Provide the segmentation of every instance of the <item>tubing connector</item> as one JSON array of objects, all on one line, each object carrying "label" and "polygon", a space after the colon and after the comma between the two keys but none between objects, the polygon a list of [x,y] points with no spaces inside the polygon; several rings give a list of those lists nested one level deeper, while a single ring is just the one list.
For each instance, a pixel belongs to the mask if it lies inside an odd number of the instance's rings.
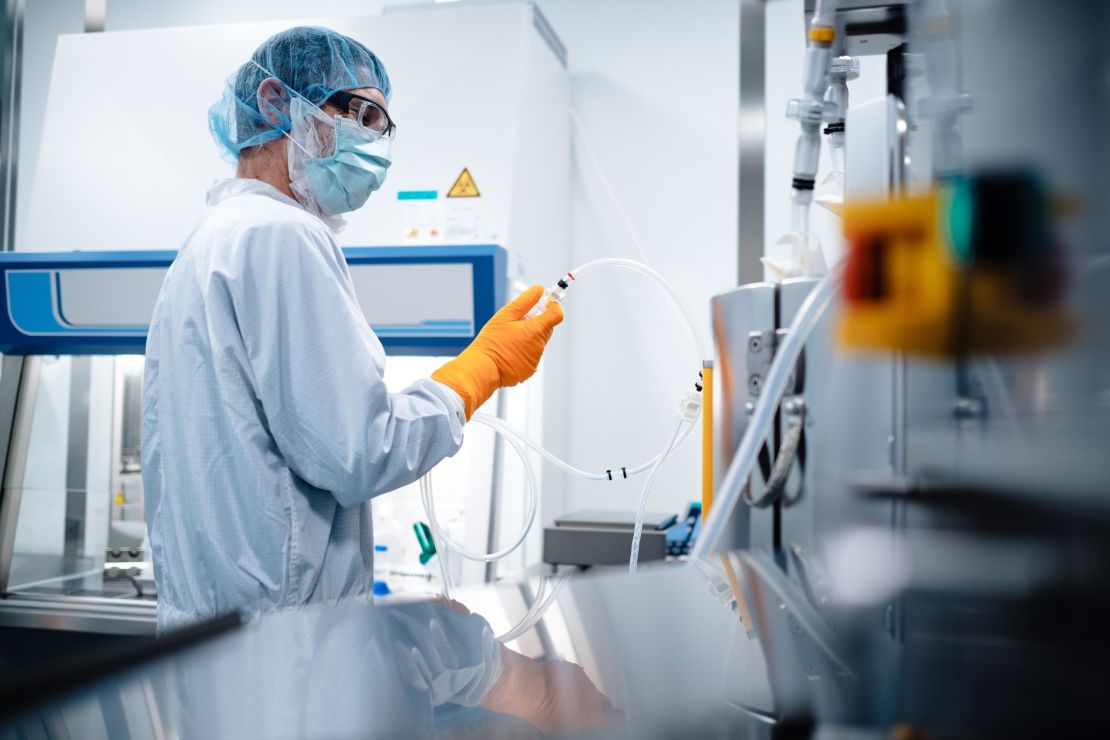
[{"label": "tubing connector", "polygon": [[684,394],[678,405],[678,412],[683,421],[688,423],[692,423],[696,421],[701,410],[702,402],[701,384],[699,382],[696,388],[687,390]]},{"label": "tubing connector", "polygon": [[822,123],[832,123],[838,120],[839,114],[837,102],[825,98],[829,85],[829,73],[833,55],[832,45],[836,38],[835,24],[836,4],[833,0],[819,0],[807,36],[808,40],[803,63],[802,96],[788,101],[786,117],[798,121],[802,129],[796,146],[793,173],[795,180],[805,183],[816,179],[820,146],[820,131]]},{"label": "tubing connector", "polygon": [[838,116],[837,106],[835,102],[821,99],[817,100],[809,98],[797,98],[787,101],[786,118],[818,126],[822,122],[831,123],[837,120]]},{"label": "tubing connector", "polygon": [[548,304],[553,300],[561,303],[565,296],[566,292],[574,278],[573,274],[568,272],[553,285],[546,290],[534,307],[525,314],[524,319],[530,319],[540,315],[545,311]]}]

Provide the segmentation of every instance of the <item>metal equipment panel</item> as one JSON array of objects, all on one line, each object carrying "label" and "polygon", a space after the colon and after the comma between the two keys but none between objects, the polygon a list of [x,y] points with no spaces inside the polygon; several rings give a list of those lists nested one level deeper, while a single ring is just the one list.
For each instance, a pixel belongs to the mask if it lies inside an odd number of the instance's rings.
[{"label": "metal equipment panel", "polygon": [[[771,362],[776,324],[776,286],[770,283],[752,283],[713,297],[711,304],[713,328],[717,357],[718,399],[717,417],[719,421],[716,478],[717,485],[727,469],[748,425],[750,405],[754,405],[762,387],[762,380]],[[725,546],[773,548],[773,512],[769,510],[754,510],[738,506],[733,515],[736,519],[735,526],[730,528],[736,541],[721,544]]]},{"label": "metal equipment panel", "polygon": [[[830,355],[828,331],[828,313],[811,336],[794,371],[793,382],[784,397],[779,427],[781,440],[799,440],[785,452],[794,458],[781,500],[781,540],[783,548],[804,559],[814,550],[817,525],[815,498],[820,487],[812,474],[807,454],[810,441],[808,430],[813,427],[812,419],[821,418],[818,412],[822,407],[824,385],[816,381],[822,376],[823,366]],[[818,280],[811,278],[785,279],[779,288],[780,332],[790,325]]]}]

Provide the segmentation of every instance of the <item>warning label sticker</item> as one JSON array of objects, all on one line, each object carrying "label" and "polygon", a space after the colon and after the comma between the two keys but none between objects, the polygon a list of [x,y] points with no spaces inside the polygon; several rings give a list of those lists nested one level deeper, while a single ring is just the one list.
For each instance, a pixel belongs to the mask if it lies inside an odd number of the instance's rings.
[{"label": "warning label sticker", "polygon": [[445,197],[450,198],[480,197],[480,193],[474,180],[468,168],[464,168],[451,187]]}]

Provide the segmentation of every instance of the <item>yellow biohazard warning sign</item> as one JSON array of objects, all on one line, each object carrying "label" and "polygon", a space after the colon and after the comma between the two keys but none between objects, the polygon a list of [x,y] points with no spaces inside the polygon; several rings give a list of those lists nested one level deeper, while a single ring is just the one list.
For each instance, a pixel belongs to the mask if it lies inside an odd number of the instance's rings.
[{"label": "yellow biohazard warning sign", "polygon": [[464,168],[453,184],[446,196],[447,198],[464,197],[480,197],[480,193],[472,176],[468,168]]}]

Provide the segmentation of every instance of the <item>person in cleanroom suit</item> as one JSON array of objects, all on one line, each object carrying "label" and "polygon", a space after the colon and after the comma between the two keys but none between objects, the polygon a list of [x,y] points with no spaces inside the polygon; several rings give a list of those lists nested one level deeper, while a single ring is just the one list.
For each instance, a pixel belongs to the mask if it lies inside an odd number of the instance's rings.
[{"label": "person in cleanroom suit", "polygon": [[556,301],[535,318],[523,318],[542,296],[542,286],[534,286],[496,313],[466,350],[427,378],[395,394],[383,383],[385,352],[361,312],[335,232],[343,214],[361,207],[386,177],[395,127],[388,113],[391,85],[382,61],[359,42],[322,28],[294,28],[271,37],[232,75],[222,99],[210,108],[209,128],[220,149],[237,163],[236,177],[215,183],[208,192],[208,207],[167,274],[152,318],[146,350],[142,467],[156,582],[160,630],[236,609],[251,616],[314,603],[372,598],[373,538],[370,499],[414,481],[461,446],[464,423],[496,389],[531,377],[562,313]]},{"label": "person in cleanroom suit", "polygon": [[[335,232],[344,213],[360,208],[381,184],[391,163],[390,81],[381,60],[359,42],[321,28],[294,28],[268,39],[232,76],[222,99],[210,108],[210,131],[225,155],[237,162],[236,177],[212,185],[206,211],[164,279],[148,335],[143,414],[143,477],[156,580],[159,630],[233,610],[254,615],[343,602],[347,611],[372,598],[373,566],[372,497],[410,483],[460,448],[464,423],[497,388],[518,384],[532,375],[563,312],[554,300],[538,317],[523,318],[542,296],[536,285],[502,308],[458,357],[400,393],[390,393],[382,379],[386,355],[360,309]],[[399,679],[467,689],[442,699],[516,715],[548,733],[610,723],[620,717],[578,666],[558,660],[535,662],[498,644],[484,620],[470,616],[471,625],[450,640],[444,616],[411,622],[411,637],[400,652],[431,672],[405,670]],[[307,665],[316,649],[284,641],[280,650]],[[353,630],[351,656],[367,655],[370,637]]]}]

